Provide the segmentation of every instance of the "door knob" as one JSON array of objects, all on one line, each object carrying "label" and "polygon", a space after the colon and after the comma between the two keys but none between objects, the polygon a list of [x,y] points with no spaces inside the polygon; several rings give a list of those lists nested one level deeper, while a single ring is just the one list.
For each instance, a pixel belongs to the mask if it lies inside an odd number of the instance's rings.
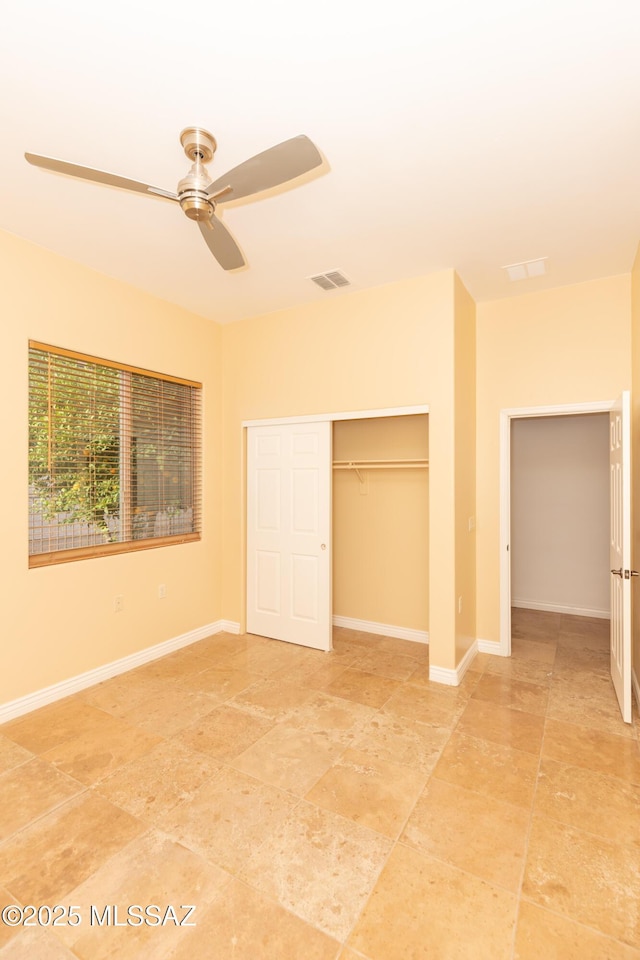
[{"label": "door knob", "polygon": [[618,568],[620,569],[611,569],[611,573],[618,576],[622,578],[623,574],[622,568]]},{"label": "door knob", "polygon": [[326,545],[327,544],[323,543],[321,545],[321,550],[326,550]]}]

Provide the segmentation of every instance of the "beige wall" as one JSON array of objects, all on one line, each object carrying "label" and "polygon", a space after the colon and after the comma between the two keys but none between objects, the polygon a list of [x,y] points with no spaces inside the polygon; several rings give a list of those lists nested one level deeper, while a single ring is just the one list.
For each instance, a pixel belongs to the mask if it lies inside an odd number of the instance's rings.
[{"label": "beige wall", "polygon": [[[2,623],[0,703],[7,702],[217,620],[222,616],[219,589],[220,491],[219,460],[214,451],[220,444],[221,391],[220,382],[220,327],[7,234],[0,234],[0,262],[2,266],[0,310],[3,320],[4,375],[0,384],[4,448],[2,479],[3,526]],[[204,533],[202,542],[28,570],[27,433],[27,345],[30,338],[158,371],[204,382]],[[124,597],[124,611],[113,613],[113,597],[118,594]],[[158,583],[167,584],[167,599],[157,599]]]},{"label": "beige wall", "polygon": [[476,305],[457,276],[455,280],[455,511],[455,603],[456,665],[476,640],[476,545],[475,530],[476,494]]},{"label": "beige wall", "polygon": [[[362,469],[363,484],[353,470],[335,470],[333,475],[333,615],[424,631],[429,629],[428,604],[429,554],[428,495],[428,468]],[[421,415],[335,421],[333,431],[333,460],[428,459],[428,415]]]},{"label": "beige wall", "polygon": [[[633,517],[632,564],[634,569],[639,569],[640,559],[640,247],[639,245],[631,277],[632,301],[631,311],[632,315],[632,438],[633,461],[632,466],[632,505]],[[640,581],[636,579],[632,596],[633,610],[633,667],[638,685],[640,682],[640,589],[637,585]]]},{"label": "beige wall", "polygon": [[438,557],[438,564],[431,564],[429,577],[431,660],[446,669],[455,667],[454,614],[455,569],[454,528],[454,355],[453,304],[454,272],[449,271],[365,291],[352,291],[333,298],[331,293],[315,304],[250,319],[223,327],[224,467],[223,570],[224,618],[241,621],[244,615],[242,420],[247,420],[428,404],[430,443],[430,554]]},{"label": "beige wall", "polygon": [[631,286],[628,274],[547,291],[479,304],[477,310],[477,633],[478,639],[499,641],[499,504],[499,413],[504,408],[614,400],[622,390],[631,388]]}]

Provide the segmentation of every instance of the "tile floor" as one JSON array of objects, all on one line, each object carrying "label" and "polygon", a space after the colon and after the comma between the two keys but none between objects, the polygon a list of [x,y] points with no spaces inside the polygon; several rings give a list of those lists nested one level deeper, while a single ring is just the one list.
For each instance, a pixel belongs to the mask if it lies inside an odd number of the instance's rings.
[{"label": "tile floor", "polygon": [[[428,647],[336,629],[334,653],[325,654],[252,636],[217,635],[0,727],[0,904],[75,906],[81,923],[16,929],[0,923],[0,959],[284,960],[640,960],[640,761],[637,714],[633,725],[622,724],[608,674],[607,622],[514,610],[513,657],[478,656],[458,689],[428,682]],[[126,911],[129,904],[160,906],[145,925]],[[181,927],[185,906],[194,904],[193,927]]]}]

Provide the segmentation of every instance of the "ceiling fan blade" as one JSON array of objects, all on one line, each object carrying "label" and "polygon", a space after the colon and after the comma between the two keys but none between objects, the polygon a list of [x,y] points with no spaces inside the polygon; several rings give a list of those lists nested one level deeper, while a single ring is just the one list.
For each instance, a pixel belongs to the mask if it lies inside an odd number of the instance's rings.
[{"label": "ceiling fan blade", "polygon": [[149,195],[154,195],[173,200],[178,200],[177,194],[134,180],[118,176],[110,173],[52,158],[29,153],[25,153],[25,158],[30,164],[71,176]]},{"label": "ceiling fan blade", "polygon": [[318,150],[309,138],[304,135],[300,135],[279,144],[245,161],[212,183],[207,189],[207,193],[210,197],[227,186],[231,188],[218,202],[222,204],[274,187],[293,179],[322,164],[322,158]]},{"label": "ceiling fan blade", "polygon": [[212,214],[211,220],[198,221],[202,235],[209,249],[222,268],[226,270],[233,270],[245,265],[245,260],[235,240],[224,224]]}]

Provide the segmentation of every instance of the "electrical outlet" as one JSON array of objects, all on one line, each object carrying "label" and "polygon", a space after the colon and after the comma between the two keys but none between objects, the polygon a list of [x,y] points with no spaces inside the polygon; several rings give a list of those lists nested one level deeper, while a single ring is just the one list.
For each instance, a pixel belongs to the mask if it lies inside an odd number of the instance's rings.
[{"label": "electrical outlet", "polygon": [[123,595],[115,595],[113,603],[114,612],[117,613],[122,612],[124,603],[124,599]]},{"label": "electrical outlet", "polygon": [[468,521],[468,526],[469,532],[473,531],[475,528],[476,523],[475,521],[475,517],[470,517]]},{"label": "electrical outlet", "polygon": [[158,599],[162,599],[166,598],[167,593],[165,584],[159,584],[158,589]]}]

